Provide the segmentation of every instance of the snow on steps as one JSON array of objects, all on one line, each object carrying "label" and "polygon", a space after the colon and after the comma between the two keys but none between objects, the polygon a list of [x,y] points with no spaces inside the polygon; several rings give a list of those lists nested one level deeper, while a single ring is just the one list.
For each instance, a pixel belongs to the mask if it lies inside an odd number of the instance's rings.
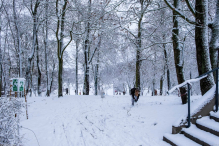
[{"label": "snow on steps", "polygon": [[202,118],[197,120],[196,122],[196,126],[201,129],[205,131],[209,132],[217,136],[219,136],[219,123],[214,120],[209,118],[210,117],[204,117]]},{"label": "snow on steps", "polygon": [[165,141],[171,144],[171,145],[180,146],[202,146],[200,145],[184,136],[183,134],[172,134],[166,133],[164,136],[164,141]]},{"label": "snow on steps", "polygon": [[190,128],[183,128],[182,131],[183,131],[185,136],[199,143],[200,144],[205,145],[209,145],[214,146],[219,145],[219,137],[208,132],[202,130],[196,127],[195,125],[191,124]]},{"label": "snow on steps", "polygon": [[[212,117],[216,118],[219,117],[219,112],[216,113],[212,112],[209,114],[212,116],[202,117],[202,118],[197,120],[196,123],[196,125],[191,124],[190,128],[183,128],[182,131],[183,134],[165,134],[163,138],[163,140],[172,145],[188,145],[186,146],[198,144],[206,146],[219,146],[219,122],[212,119]],[[190,142],[196,143],[194,144],[186,144]]]},{"label": "snow on steps", "polygon": [[216,113],[212,111],[210,113],[210,118],[215,120],[215,121],[219,122],[219,112],[216,112]]}]

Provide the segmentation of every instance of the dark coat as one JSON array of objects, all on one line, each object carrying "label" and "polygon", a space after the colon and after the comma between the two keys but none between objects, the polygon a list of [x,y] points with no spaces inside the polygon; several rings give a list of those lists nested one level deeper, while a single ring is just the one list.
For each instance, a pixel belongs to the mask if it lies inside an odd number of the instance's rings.
[{"label": "dark coat", "polygon": [[140,94],[138,94],[137,99],[134,98],[135,92],[135,90],[138,88],[132,88],[130,93],[131,93],[132,98],[136,101],[134,102],[137,102],[139,98]]}]

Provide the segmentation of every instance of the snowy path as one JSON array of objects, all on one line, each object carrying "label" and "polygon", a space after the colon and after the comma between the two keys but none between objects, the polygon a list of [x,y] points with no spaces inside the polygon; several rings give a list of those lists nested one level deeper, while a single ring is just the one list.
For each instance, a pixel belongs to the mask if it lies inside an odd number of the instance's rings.
[{"label": "snowy path", "polygon": [[[21,124],[24,128],[21,131],[23,138],[23,142],[25,146],[37,146],[39,141],[40,146],[104,146],[153,146],[168,145],[162,141],[164,133],[171,133],[172,123],[179,117],[182,112],[186,111],[186,105],[181,105],[179,97],[166,96],[162,97],[159,96],[155,97],[141,97],[137,105],[133,107],[130,106],[131,102],[129,96],[108,96],[104,99],[101,99],[100,96],[71,96],[65,96],[61,98],[54,97],[47,98],[41,97],[29,98],[28,101],[29,119],[25,120],[25,115],[22,116]],[[31,129],[37,135],[38,143],[32,131],[24,129],[25,128]]]}]

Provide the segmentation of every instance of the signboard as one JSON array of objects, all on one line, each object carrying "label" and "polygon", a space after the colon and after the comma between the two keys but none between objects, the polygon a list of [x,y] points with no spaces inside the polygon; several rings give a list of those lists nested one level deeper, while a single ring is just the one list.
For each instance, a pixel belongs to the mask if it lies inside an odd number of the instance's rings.
[{"label": "signboard", "polygon": [[15,92],[19,92],[24,91],[25,81],[25,79],[23,78],[14,78],[10,79],[11,81],[12,87],[12,91]]},{"label": "signboard", "polygon": [[18,79],[13,79],[12,82],[12,91],[18,91]]},{"label": "signboard", "polygon": [[19,91],[24,91],[24,82],[25,81],[21,80],[19,82]]}]

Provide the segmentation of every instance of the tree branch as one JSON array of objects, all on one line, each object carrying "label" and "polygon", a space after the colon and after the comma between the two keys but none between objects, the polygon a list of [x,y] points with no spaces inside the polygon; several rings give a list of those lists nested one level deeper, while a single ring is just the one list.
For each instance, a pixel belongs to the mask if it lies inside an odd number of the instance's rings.
[{"label": "tree branch", "polygon": [[61,47],[62,51],[61,49],[61,54],[63,57],[63,54],[65,50],[69,45],[73,39],[72,32],[71,30],[70,32],[70,37],[71,37],[69,41],[63,49]]},{"label": "tree branch", "polygon": [[195,18],[195,11],[188,0],[185,0],[187,5],[189,9]]},{"label": "tree branch", "polygon": [[151,45],[145,48],[142,49],[146,49],[158,44],[163,44],[172,43],[172,41],[168,42],[164,42],[154,43]]},{"label": "tree branch", "polygon": [[166,0],[164,0],[168,7],[177,13],[178,15],[189,23],[192,24],[196,24],[196,22],[188,18],[184,15],[177,9],[171,4]]}]

